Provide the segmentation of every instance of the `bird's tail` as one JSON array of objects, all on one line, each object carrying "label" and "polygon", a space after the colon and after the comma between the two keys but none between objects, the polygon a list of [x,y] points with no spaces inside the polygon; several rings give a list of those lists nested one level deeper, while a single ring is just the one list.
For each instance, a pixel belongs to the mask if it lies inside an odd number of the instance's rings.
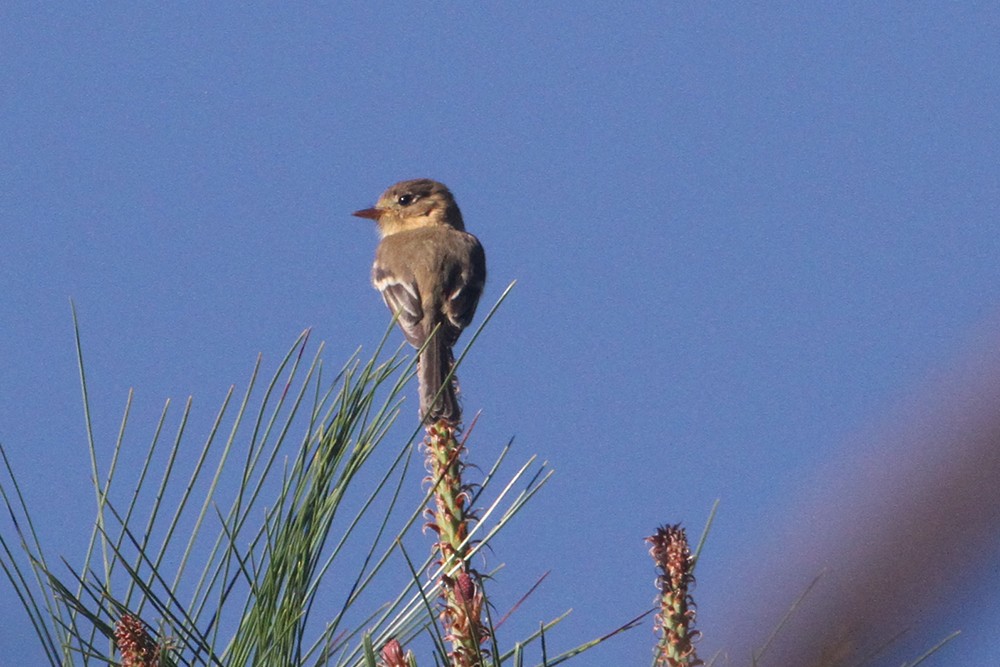
[{"label": "bird's tail", "polygon": [[444,418],[455,423],[461,420],[461,410],[457,398],[458,388],[457,379],[454,375],[446,384],[445,379],[451,371],[454,364],[452,348],[443,332],[437,331],[426,345],[420,355],[418,362],[418,371],[420,398],[420,413],[425,423],[429,424]]}]

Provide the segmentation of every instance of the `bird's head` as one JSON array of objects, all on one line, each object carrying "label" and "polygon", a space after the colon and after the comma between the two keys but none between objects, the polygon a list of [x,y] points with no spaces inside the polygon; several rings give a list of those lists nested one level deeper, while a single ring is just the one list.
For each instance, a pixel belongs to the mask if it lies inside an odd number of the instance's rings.
[{"label": "bird's head", "polygon": [[453,196],[446,186],[436,181],[428,179],[416,179],[397,183],[389,188],[383,193],[374,207],[353,212],[354,216],[372,219],[378,223],[379,231],[382,237],[407,230],[431,226],[445,226],[464,231],[463,219]]}]

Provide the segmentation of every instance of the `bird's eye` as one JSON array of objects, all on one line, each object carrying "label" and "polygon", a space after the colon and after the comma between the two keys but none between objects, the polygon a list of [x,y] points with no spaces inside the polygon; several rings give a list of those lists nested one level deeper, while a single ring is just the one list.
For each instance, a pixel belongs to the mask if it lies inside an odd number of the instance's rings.
[{"label": "bird's eye", "polygon": [[410,194],[400,195],[397,199],[397,203],[401,206],[407,206],[411,204],[415,199],[414,195]]}]

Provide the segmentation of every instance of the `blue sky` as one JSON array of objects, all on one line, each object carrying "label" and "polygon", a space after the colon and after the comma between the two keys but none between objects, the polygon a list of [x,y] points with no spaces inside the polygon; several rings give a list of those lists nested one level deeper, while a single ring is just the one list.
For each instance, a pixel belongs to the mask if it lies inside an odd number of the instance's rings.
[{"label": "blue sky", "polygon": [[[195,397],[195,424],[206,425],[231,384],[243,387],[258,353],[275,365],[301,330],[311,326],[334,366],[360,346],[374,347],[388,317],[367,279],[376,234],[349,212],[371,205],[386,186],[404,178],[431,177],[448,183],[487,253],[491,278],[483,300],[490,303],[515,278],[518,284],[460,373],[466,412],[482,411],[472,453],[489,460],[512,435],[523,458],[536,452],[558,471],[554,480],[495,548],[507,568],[497,586],[520,592],[548,569],[553,575],[522,613],[525,626],[575,608],[552,641],[562,648],[604,632],[651,605],[653,573],[642,539],[661,523],[682,521],[697,536],[715,498],[722,506],[700,568],[697,595],[704,650],[711,654],[746,610],[747,564],[784,552],[776,531],[833,476],[823,472],[872,454],[906,428],[907,405],[935,405],[934,379],[970,365],[997,340],[1000,264],[998,139],[1000,11],[989,3],[785,3],[753,8],[722,5],[585,3],[471,6],[435,3],[302,7],[247,3],[5,5],[0,12],[0,205],[5,247],[0,283],[0,436],[39,511],[52,513],[51,540],[70,549],[92,502],[68,300],[77,304],[99,446],[111,448],[129,387],[135,387],[134,443],[145,443],[165,399]],[[940,658],[951,665],[999,662],[995,571],[977,579],[978,595],[957,592],[942,609],[929,608],[905,653],[911,657],[957,627],[966,631]],[[0,640],[12,665],[37,661],[16,601],[0,594]],[[580,665],[646,664],[654,637],[647,627],[577,660]],[[922,456],[886,447],[901,463]],[[800,591],[808,577],[783,584]]]}]

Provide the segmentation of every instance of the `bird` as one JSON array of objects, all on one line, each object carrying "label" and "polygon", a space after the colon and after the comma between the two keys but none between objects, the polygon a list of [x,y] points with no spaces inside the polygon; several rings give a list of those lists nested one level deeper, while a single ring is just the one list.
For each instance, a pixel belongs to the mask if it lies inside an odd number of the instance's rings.
[{"label": "bird", "polygon": [[462,215],[453,195],[443,183],[422,178],[399,182],[389,187],[379,198],[374,207],[355,211],[353,216],[375,220],[380,238],[371,272],[372,283],[397,321],[408,343],[419,351],[417,367],[420,417],[426,425],[443,420],[456,424],[461,421],[461,408],[458,401],[458,383],[452,371],[454,364],[453,348],[462,332],[472,321],[486,280],[486,263],[484,250],[478,239],[466,231]]}]

